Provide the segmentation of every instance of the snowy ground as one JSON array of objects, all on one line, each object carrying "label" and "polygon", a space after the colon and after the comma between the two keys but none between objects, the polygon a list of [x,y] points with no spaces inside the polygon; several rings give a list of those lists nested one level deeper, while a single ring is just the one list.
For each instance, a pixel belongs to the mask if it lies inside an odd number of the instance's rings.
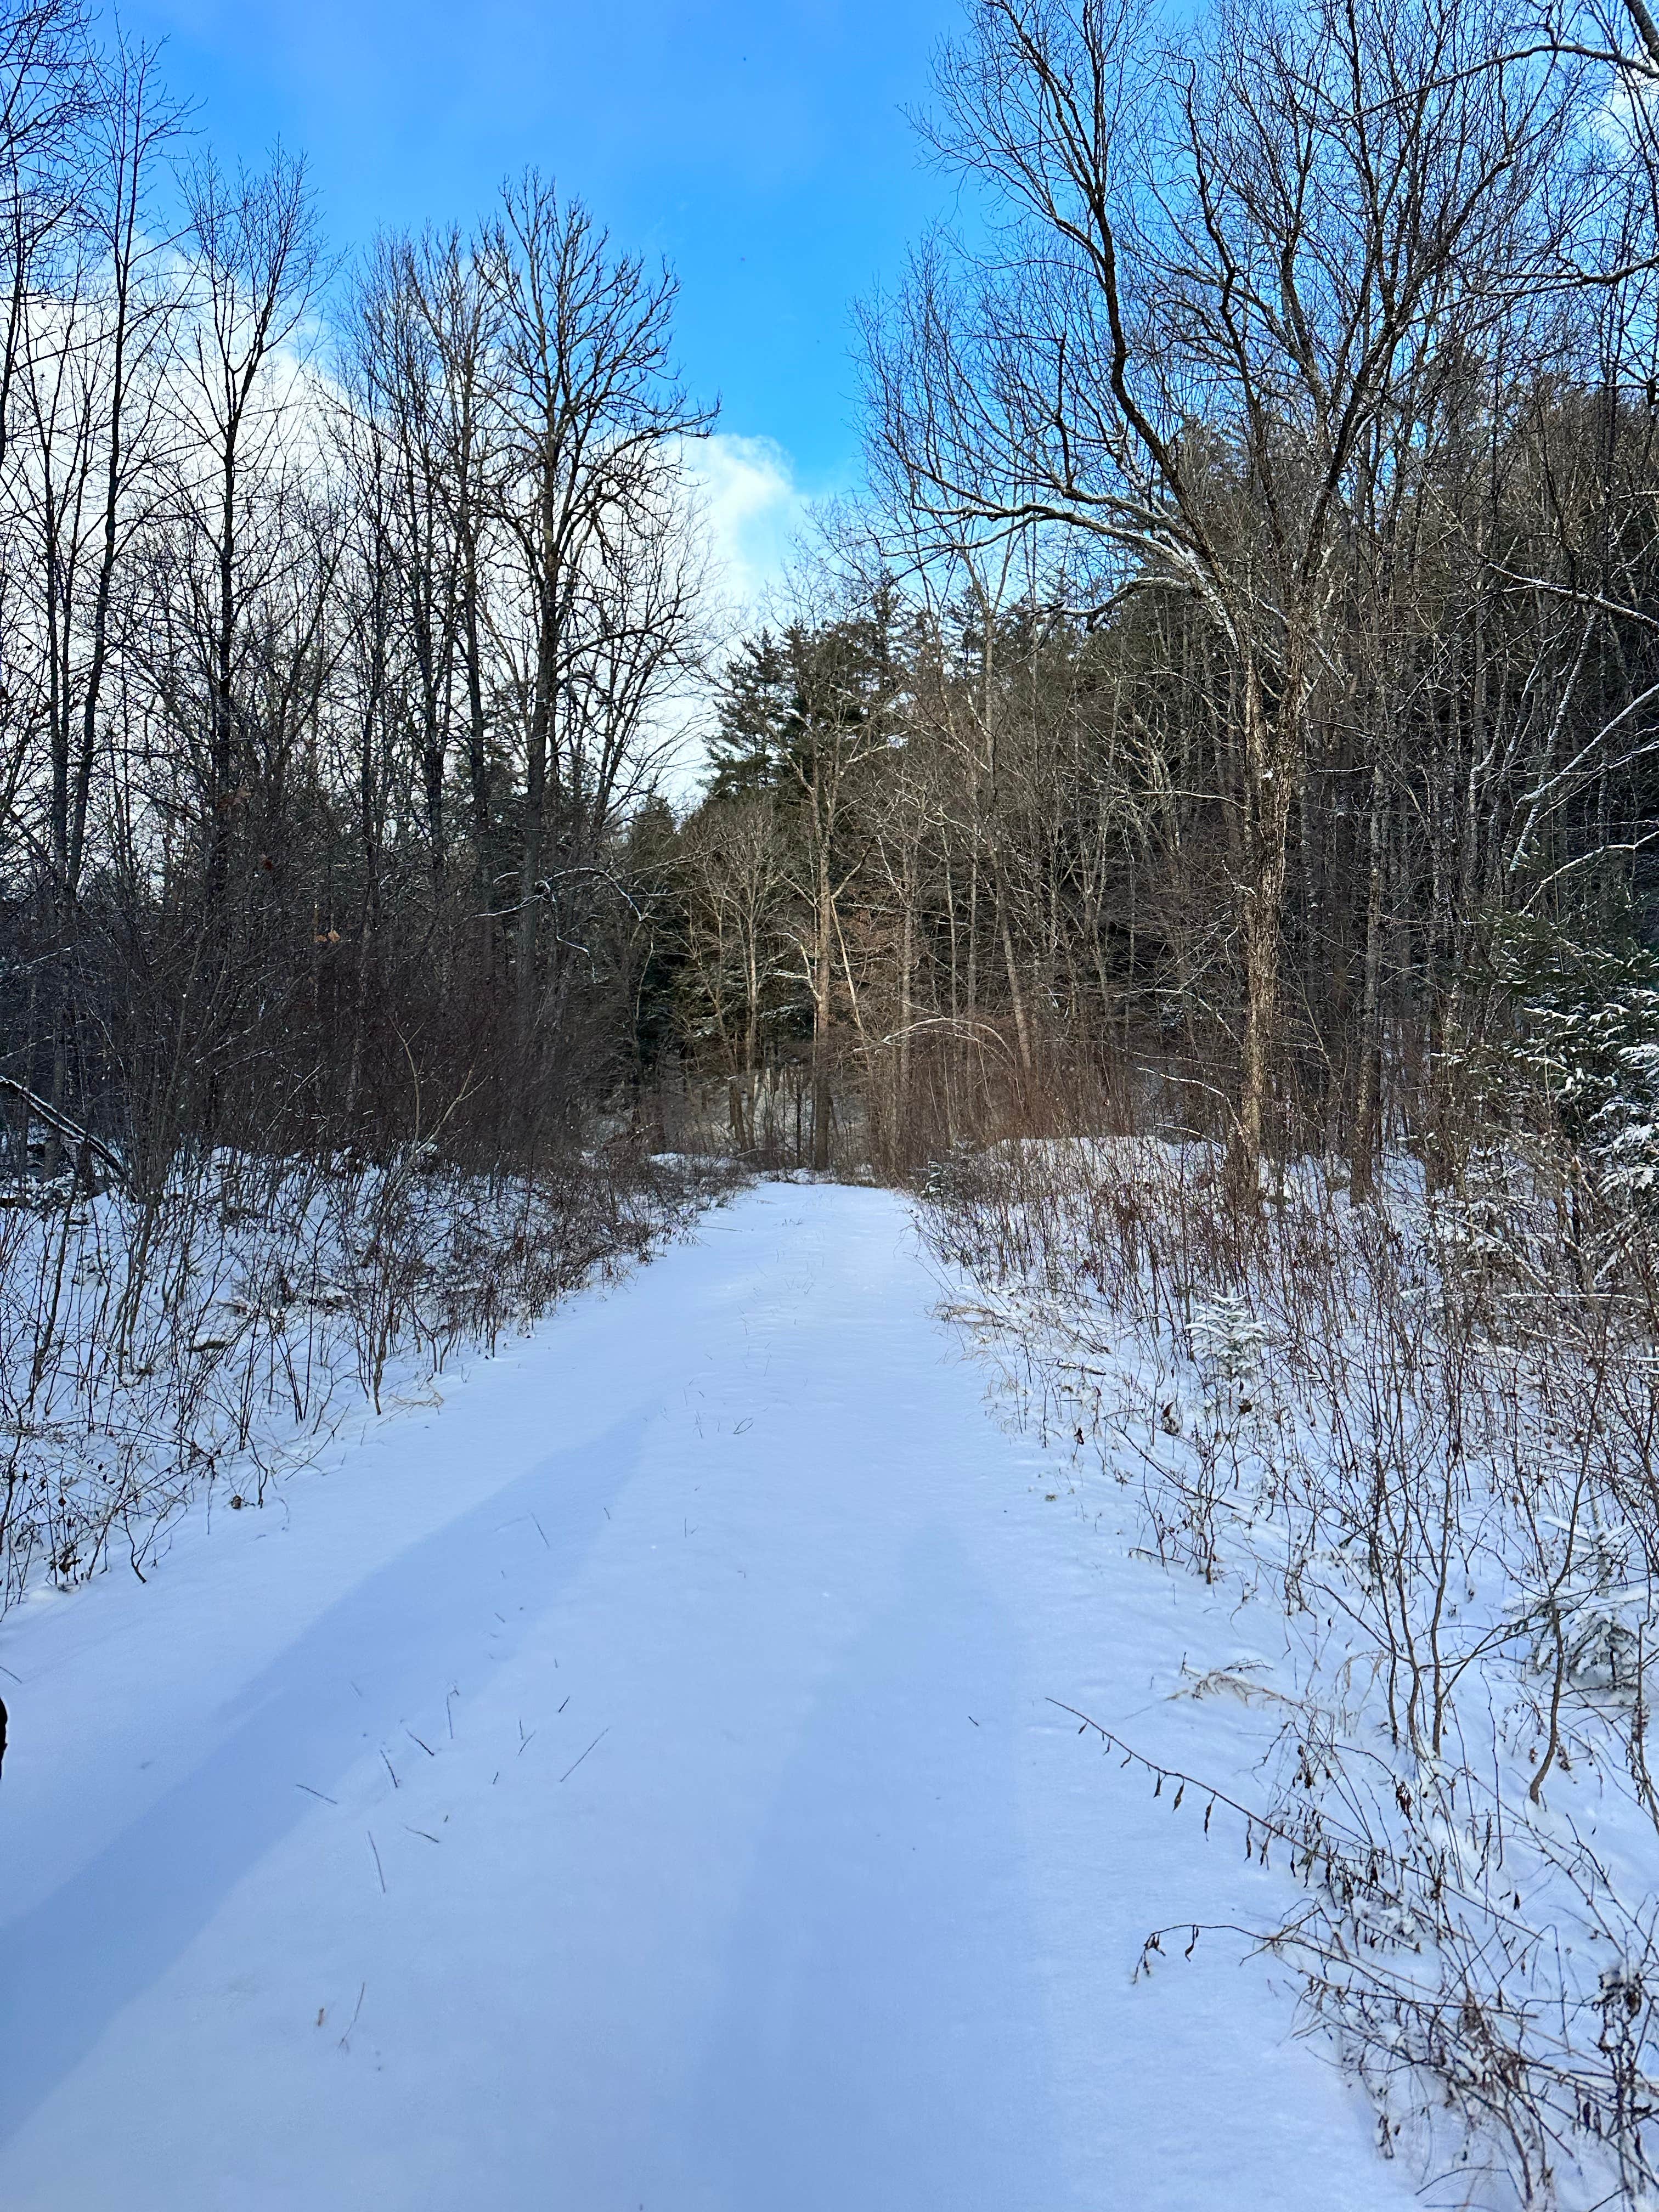
[{"label": "snowy ground", "polygon": [[1193,1673],[1270,1656],[1195,1586],[1127,1555],[1114,1487],[999,1428],[947,1330],[902,1202],[877,1192],[769,1185],[741,1199],[619,1290],[576,1297],[523,1345],[447,1386],[441,1409],[391,1419],[265,1510],[187,1522],[146,1587],[120,1577],[23,1607],[0,1627],[11,1737],[0,1795],[0,2197],[9,2212],[1364,2212],[1414,2202],[1405,2167],[1378,2157],[1370,2114],[1314,2045],[1290,2039],[1291,1995],[1218,1940],[1131,1982],[1148,1930],[1173,1922],[1270,1921],[1297,1893],[1244,1856],[1242,1836],[1105,1760],[1048,1698],[1082,1706],[1146,1752],[1243,1794],[1269,1721],[1233,1699],[1178,1695]]}]

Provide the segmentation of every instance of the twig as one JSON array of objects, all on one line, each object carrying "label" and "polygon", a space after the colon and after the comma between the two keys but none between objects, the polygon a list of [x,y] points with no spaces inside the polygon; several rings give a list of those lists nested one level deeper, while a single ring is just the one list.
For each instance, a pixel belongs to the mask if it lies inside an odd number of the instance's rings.
[{"label": "twig", "polygon": [[606,1729],[601,1730],[569,1768],[559,1778],[561,1783],[566,1781],[609,1731],[608,1724]]}]

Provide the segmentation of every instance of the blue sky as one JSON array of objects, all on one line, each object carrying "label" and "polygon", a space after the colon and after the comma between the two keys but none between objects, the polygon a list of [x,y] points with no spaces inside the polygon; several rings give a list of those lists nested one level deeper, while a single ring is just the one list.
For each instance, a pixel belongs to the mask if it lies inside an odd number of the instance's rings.
[{"label": "blue sky", "polygon": [[488,202],[503,174],[534,161],[583,197],[628,247],[667,255],[682,278],[681,351],[694,390],[721,398],[726,489],[762,535],[793,495],[840,489],[857,471],[848,302],[901,265],[905,245],[947,201],[948,187],[925,163],[900,107],[925,99],[930,51],[957,18],[958,0],[641,1],[624,8],[595,0],[125,0],[121,18],[135,33],[167,41],[163,70],[173,90],[199,103],[198,128],[225,156],[256,161],[276,137],[309,159],[331,240],[350,248],[381,226],[468,220]]}]

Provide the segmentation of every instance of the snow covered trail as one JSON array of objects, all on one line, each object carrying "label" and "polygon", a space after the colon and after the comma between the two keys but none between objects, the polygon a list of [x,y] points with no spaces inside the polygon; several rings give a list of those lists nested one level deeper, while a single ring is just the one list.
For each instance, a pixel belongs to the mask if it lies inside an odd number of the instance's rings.
[{"label": "snow covered trail", "polygon": [[1152,1798],[1047,1701],[1058,1696],[1224,1784],[1246,1771],[1256,1717],[1228,1700],[1170,1699],[1182,1667],[1232,1662],[1251,1646],[1196,1590],[1127,1555],[1110,1498],[1076,1487],[1064,1461],[1003,1431],[933,1310],[939,1297],[900,1200],[877,1192],[771,1185],[745,1195],[620,1289],[574,1300],[518,1347],[450,1386],[441,1409],[392,1419],[269,1508],[186,1526],[147,1587],[120,1577],[21,1609],[0,1628],[13,1735],[0,1792],[0,2201],[9,2212],[1107,2212],[1107,2208],[1381,2209],[1413,2202],[1405,2171],[1376,2157],[1370,2115],[1312,2046],[1290,2039],[1290,1999],[1216,1943],[1131,1985],[1143,1937],[1161,1923],[1271,1917],[1295,1893],[1244,1859],[1241,1838]]}]

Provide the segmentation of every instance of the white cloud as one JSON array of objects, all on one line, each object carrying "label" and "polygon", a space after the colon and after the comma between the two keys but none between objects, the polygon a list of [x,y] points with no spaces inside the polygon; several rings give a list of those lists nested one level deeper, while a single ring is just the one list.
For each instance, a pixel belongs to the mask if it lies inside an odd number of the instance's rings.
[{"label": "white cloud", "polygon": [[661,789],[678,808],[694,805],[708,769],[704,743],[714,720],[717,672],[727,648],[768,618],[769,601],[784,580],[810,504],[787,450],[771,438],[719,431],[684,449],[684,475],[701,528],[708,570],[705,638],[710,656],[699,673],[688,676],[659,702],[654,722]]},{"label": "white cloud", "polygon": [[713,589],[738,628],[761,617],[770,589],[781,582],[807,511],[807,498],[797,482],[792,457],[772,439],[719,431],[696,445],[690,457],[690,472],[706,517],[711,549]]}]

